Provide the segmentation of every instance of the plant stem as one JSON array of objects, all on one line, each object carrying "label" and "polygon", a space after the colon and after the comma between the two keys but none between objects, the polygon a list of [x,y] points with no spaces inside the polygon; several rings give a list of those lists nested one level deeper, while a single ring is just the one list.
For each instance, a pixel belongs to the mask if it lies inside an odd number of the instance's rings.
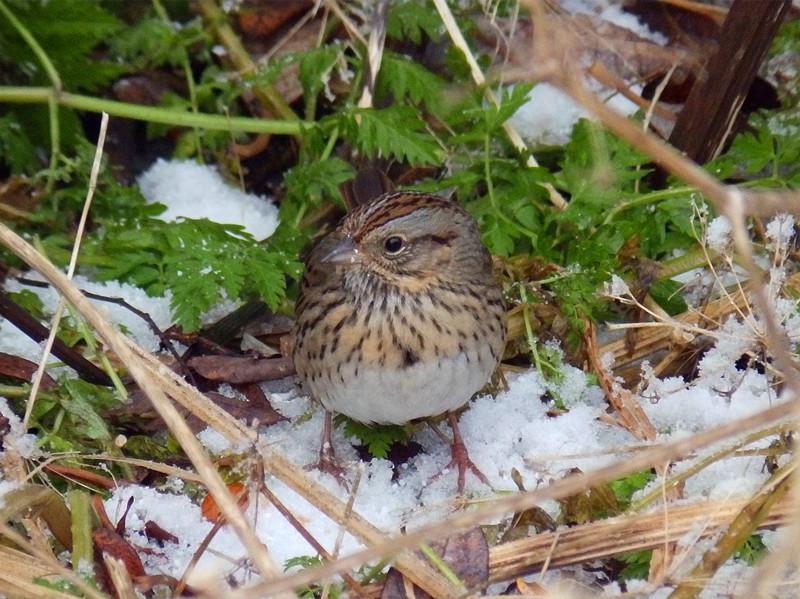
[{"label": "plant stem", "polygon": [[93,563],[93,545],[91,537],[92,525],[92,512],[89,500],[89,493],[81,489],[73,489],[67,493],[67,500],[70,508],[71,520],[71,528],[73,544],[70,560],[74,570],[79,570],[82,560],[86,563]]},{"label": "plant stem", "polygon": [[[180,63],[184,72],[184,76],[187,84],[191,109],[194,114],[199,114],[196,85],[194,79],[186,46],[184,45],[181,49]],[[173,27],[172,23],[166,10],[160,0],[152,0],[152,5],[155,12],[165,25]],[[200,133],[196,126],[193,131],[195,150],[198,159],[203,161],[203,151]]]},{"label": "plant stem", "polygon": [[65,92],[59,93],[49,87],[12,87],[0,86],[0,102],[27,104],[41,104],[53,101],[59,106],[92,112],[107,112],[109,115],[176,126],[195,127],[212,130],[290,135],[298,135],[302,133],[303,128],[314,124],[297,120],[289,121],[242,117],[229,117],[220,115],[198,114],[171,109],[133,104]]},{"label": "plant stem", "polygon": [[[236,34],[228,23],[226,14],[219,6],[217,0],[197,0],[196,6],[206,22],[212,29],[218,41],[227,51],[229,59],[242,75],[256,72],[257,66],[253,61],[249,53],[244,47]],[[297,116],[279,94],[270,85],[260,84],[253,87],[253,92],[262,104],[272,113],[286,120],[297,120]],[[298,134],[294,132],[290,134]]]},{"label": "plant stem", "polygon": [[[25,26],[8,8],[2,0],[0,0],[0,11],[26,43],[37,58],[55,90],[62,91],[62,83],[58,72],[47,54],[30,31]],[[60,122],[58,116],[58,106],[51,95],[48,99],[51,150],[50,161],[50,172],[54,171],[60,157]],[[52,190],[55,180],[51,173],[47,180],[46,189],[47,193]]]},{"label": "plant stem", "polygon": [[604,220],[603,224],[608,224],[621,212],[638,206],[650,204],[658,201],[693,193],[696,191],[689,187],[680,187],[677,188],[662,190],[640,195],[629,201],[619,204],[610,211]]},{"label": "plant stem", "polygon": [[518,231],[524,236],[530,238],[532,245],[534,242],[534,237],[530,231],[513,220],[504,213],[498,204],[494,191],[493,183],[490,166],[489,153],[489,137],[487,133],[484,137],[484,174],[487,187],[487,194],[496,217],[505,222],[510,226]]},{"label": "plant stem", "polygon": [[664,481],[650,492],[631,503],[629,510],[632,512],[639,511],[647,507],[652,503],[661,498],[665,489],[669,490],[684,482],[712,464],[730,456],[743,447],[768,437],[782,434],[792,431],[794,423],[784,422],[749,434],[735,443],[701,459],[690,467]]},{"label": "plant stem", "polygon": [[44,50],[39,44],[32,34],[27,29],[6,6],[4,2],[0,0],[0,10],[13,27],[25,41],[39,61],[55,89],[62,90],[62,85],[59,74],[52,63]]},{"label": "plant stem", "polygon": [[669,596],[668,599],[693,599],[697,597],[723,564],[754,532],[767,515],[774,504],[791,492],[792,475],[797,465],[795,461],[791,461],[773,474],[761,490],[755,494],[730,523],[728,528],[713,547],[705,552],[701,560],[681,582]]}]

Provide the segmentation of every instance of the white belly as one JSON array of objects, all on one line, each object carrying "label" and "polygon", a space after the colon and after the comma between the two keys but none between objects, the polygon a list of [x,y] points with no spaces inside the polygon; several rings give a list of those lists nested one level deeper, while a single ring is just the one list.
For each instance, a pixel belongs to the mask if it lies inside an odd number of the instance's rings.
[{"label": "white belly", "polygon": [[[469,362],[465,353],[456,357],[443,359],[435,364],[419,362],[410,367],[396,368],[359,368],[358,373],[351,365],[341,370],[340,376],[332,375],[335,380],[326,382],[324,393],[313,382],[311,392],[321,400],[326,409],[343,414],[359,422],[386,424],[400,424],[418,418],[436,415],[461,407],[486,383],[491,373],[480,367],[474,354]],[[495,366],[490,357],[479,362]]]}]

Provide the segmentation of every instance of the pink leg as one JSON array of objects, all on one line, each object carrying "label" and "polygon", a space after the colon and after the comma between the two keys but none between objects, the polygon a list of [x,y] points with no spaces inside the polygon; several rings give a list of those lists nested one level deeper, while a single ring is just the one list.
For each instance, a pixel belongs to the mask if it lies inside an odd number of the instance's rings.
[{"label": "pink leg", "polygon": [[[452,458],[443,470],[447,470],[455,466],[458,472],[457,489],[459,494],[463,493],[465,483],[465,479],[467,470],[471,471],[481,482],[490,487],[492,487],[487,478],[473,462],[469,457],[468,451],[459,431],[456,414],[453,412],[446,413],[453,433],[453,440],[451,452]],[[440,476],[441,471],[428,481],[431,482]]]},{"label": "pink leg", "polygon": [[331,438],[332,428],[332,412],[326,410],[325,412],[321,444],[319,452],[319,459],[317,463],[308,465],[305,469],[318,469],[334,476],[340,483],[344,482],[345,469],[341,466],[336,458]]}]

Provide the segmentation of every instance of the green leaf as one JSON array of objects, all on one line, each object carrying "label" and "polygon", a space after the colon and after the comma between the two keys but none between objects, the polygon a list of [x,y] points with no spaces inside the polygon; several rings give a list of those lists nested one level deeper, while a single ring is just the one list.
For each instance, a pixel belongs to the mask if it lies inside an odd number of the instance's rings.
[{"label": "green leaf", "polygon": [[105,420],[99,413],[101,409],[119,406],[120,402],[109,389],[87,383],[79,378],[65,380],[63,387],[68,396],[61,400],[61,405],[69,415],[72,430],[69,432],[70,436],[75,434],[84,436],[89,439],[107,442],[111,440],[111,433]]},{"label": "green leaf", "polygon": [[493,104],[488,104],[484,111],[484,119],[487,133],[490,134],[495,132],[521,107],[528,102],[528,94],[533,88],[533,84],[518,84],[513,86],[504,88],[499,99],[500,103],[498,107]]},{"label": "green leaf", "polygon": [[419,112],[412,107],[397,105],[382,109],[351,109],[341,111],[340,121],[343,135],[365,155],[371,157],[395,158],[413,165],[430,164],[440,164],[441,151],[437,143],[425,130],[425,124]]},{"label": "green leaf", "polygon": [[272,310],[276,309],[286,295],[286,275],[299,277],[300,267],[294,256],[288,256],[281,252],[269,250],[257,243],[238,225],[223,225],[203,219],[186,219],[169,225],[164,229],[169,248],[163,256],[164,271],[163,276],[164,287],[172,293],[170,304],[177,322],[188,330],[196,330],[200,324],[200,316],[213,305],[225,299],[237,300],[252,295],[260,295]]},{"label": "green leaf", "polygon": [[657,282],[650,286],[649,291],[652,298],[669,314],[673,316],[680,314],[688,310],[688,306],[681,292],[682,288],[681,284],[670,279],[670,280],[661,281]]},{"label": "green leaf", "polygon": [[[299,70],[298,77],[302,85],[305,102],[313,105],[320,91],[325,88],[330,78],[331,71],[342,56],[343,48],[341,44],[335,43],[306,51],[299,55]],[[311,119],[314,115],[308,115]]]},{"label": "green leaf", "polygon": [[753,185],[761,187],[779,187],[800,185],[800,113],[796,110],[790,110],[770,116],[756,114],[751,117],[749,123],[751,129],[737,136],[726,153],[710,163],[707,168],[718,176],[744,178],[750,180]]},{"label": "green leaf", "polygon": [[[289,200],[297,206],[317,205],[324,199],[330,200],[339,199],[339,184],[352,179],[355,174],[355,169],[348,163],[338,157],[333,157],[325,159],[299,163],[288,171],[283,179]],[[284,210],[283,204],[280,210]]]},{"label": "green leaf", "polygon": [[43,320],[46,316],[42,299],[35,293],[28,289],[22,289],[21,291],[8,293],[9,298],[36,319]]},{"label": "green leaf", "polygon": [[286,288],[285,275],[289,274],[295,279],[299,279],[302,269],[302,265],[292,257],[285,256],[258,245],[249,248],[243,264],[249,273],[247,288],[252,290],[267,303],[271,310],[276,310],[285,296]]},{"label": "green leaf", "polygon": [[557,176],[558,183],[571,194],[571,198],[563,217],[582,229],[590,225],[600,214],[613,207],[622,199],[634,191],[633,183],[646,175],[650,170],[642,168],[650,159],[615,136],[599,128],[597,124],[582,118],[574,127],[570,141],[567,145],[561,172]]},{"label": "green leaf", "polygon": [[386,32],[388,37],[405,43],[409,40],[412,44],[420,46],[424,34],[434,41],[440,39],[443,29],[442,23],[432,3],[427,1],[423,2],[415,0],[399,0],[389,4],[386,20]]},{"label": "green leaf", "polygon": [[789,20],[785,20],[780,27],[777,34],[773,40],[772,45],[768,54],[769,58],[782,55],[796,55],[800,50],[800,21],[794,19]]},{"label": "green leaf", "polygon": [[[122,28],[122,24],[112,15],[100,7],[98,0],[8,0],[9,8],[35,38],[57,70],[65,89],[92,91],[107,84],[128,70],[124,65],[92,59],[90,53],[98,45],[112,38]],[[16,72],[18,85],[22,78],[34,85],[51,85],[48,77],[28,46],[6,19],[0,19],[0,65],[4,64],[7,72]]]},{"label": "green leaf", "polygon": [[287,559],[284,563],[284,571],[287,571],[293,568],[306,569],[322,565],[322,559],[318,556],[298,556]]},{"label": "green leaf", "polygon": [[196,59],[198,43],[209,44],[212,40],[211,36],[205,32],[200,17],[179,25],[165,21],[159,17],[143,17],[127,26],[109,40],[111,56],[130,65],[132,69],[143,70],[164,65],[179,66],[188,58],[187,49],[193,45]]},{"label": "green leaf", "polygon": [[407,443],[410,439],[409,429],[403,425],[370,425],[358,422],[338,414],[334,419],[335,425],[344,424],[344,432],[346,436],[358,438],[366,448],[369,454],[377,458],[385,459],[388,455],[392,445],[396,443]]},{"label": "green leaf", "polygon": [[761,535],[756,534],[750,536],[738,550],[733,554],[733,558],[744,562],[751,566],[756,564],[768,551],[764,543]]},{"label": "green leaf", "polygon": [[[286,278],[299,279],[302,267],[295,257],[305,237],[291,227],[281,226],[267,244],[255,242],[240,226],[219,224],[206,220],[185,220],[169,223],[153,217],[163,211],[164,205],[146,204],[136,187],[126,188],[101,179],[95,222],[100,226],[86,235],[82,249],[81,264],[92,268],[92,276],[99,280],[117,280],[130,283],[145,289],[151,296],[171,292],[171,305],[177,322],[190,331],[199,327],[201,314],[219,301],[261,296],[272,309],[277,309],[286,296]],[[54,212],[66,220],[70,213],[63,207],[78,201],[70,195],[83,187],[68,186],[53,194],[58,200],[53,207]],[[64,256],[71,245],[71,237],[64,235],[49,235],[44,244],[50,253]],[[64,172],[64,178],[73,177],[71,172]]]},{"label": "green leaf", "polygon": [[238,297],[248,273],[243,263],[243,244],[233,236],[245,236],[241,226],[225,225],[221,226],[206,219],[183,219],[165,230],[169,247],[164,257],[166,267],[164,275],[165,285],[172,293],[170,304],[177,321],[190,331],[199,328],[201,314],[216,303],[226,298],[234,299]]},{"label": "green leaf", "polygon": [[482,229],[482,240],[490,252],[503,256],[509,256],[514,253],[515,243],[514,229],[504,225],[497,218],[490,216],[483,220]]},{"label": "green leaf", "polygon": [[631,552],[616,557],[626,565],[619,573],[619,579],[623,580],[642,579],[647,579],[649,571],[650,562],[652,555],[652,550],[641,551]]},{"label": "green leaf", "polygon": [[620,502],[629,502],[635,492],[644,488],[656,476],[649,470],[633,473],[627,476],[609,482],[609,485]]},{"label": "green leaf", "polygon": [[387,50],[384,53],[376,83],[376,98],[387,100],[392,99],[397,103],[402,103],[407,97],[414,105],[423,105],[432,112],[437,113],[441,112],[443,95],[446,83],[442,78],[430,71],[418,62],[410,58]]},{"label": "green leaf", "polygon": [[[319,556],[298,556],[287,559],[284,563],[284,572],[294,568],[302,570],[313,568],[317,566],[322,565],[323,561]],[[309,586],[302,586],[294,590],[298,596],[304,599],[315,599],[320,595],[321,589],[314,584]],[[333,599],[338,599],[342,593],[336,585],[327,585],[325,589],[326,594]]]},{"label": "green leaf", "polygon": [[548,282],[547,287],[556,296],[558,305],[561,311],[567,318],[576,332],[582,331],[583,324],[582,317],[588,317],[593,320],[602,320],[606,315],[608,300],[600,296],[597,292],[601,285],[608,277],[607,273],[614,271],[615,262],[608,258],[607,261],[595,263],[591,269],[585,267],[578,263],[572,263],[559,274]]},{"label": "green leaf", "polygon": [[31,171],[37,166],[36,161],[35,147],[24,128],[23,128],[14,112],[9,112],[0,118],[0,164],[5,164],[10,170],[11,174],[18,175]]}]

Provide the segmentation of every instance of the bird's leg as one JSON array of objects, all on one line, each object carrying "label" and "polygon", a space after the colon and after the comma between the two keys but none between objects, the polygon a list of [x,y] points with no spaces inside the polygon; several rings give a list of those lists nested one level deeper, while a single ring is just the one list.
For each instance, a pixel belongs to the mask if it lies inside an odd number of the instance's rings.
[{"label": "bird's leg", "polygon": [[325,410],[323,429],[321,443],[319,451],[319,459],[317,463],[308,465],[305,469],[316,469],[333,475],[340,483],[344,483],[344,479],[345,470],[341,465],[336,458],[331,438],[332,432],[332,412]]},{"label": "bird's leg", "polygon": [[459,430],[455,412],[451,411],[446,413],[453,433],[453,439],[451,447],[451,454],[452,458],[448,464],[438,473],[429,479],[428,483],[432,482],[440,476],[444,470],[448,470],[455,466],[458,472],[457,487],[457,492],[460,494],[464,492],[465,480],[467,470],[471,471],[477,478],[487,486],[491,487],[490,482],[480,469],[470,459],[468,451]]}]

